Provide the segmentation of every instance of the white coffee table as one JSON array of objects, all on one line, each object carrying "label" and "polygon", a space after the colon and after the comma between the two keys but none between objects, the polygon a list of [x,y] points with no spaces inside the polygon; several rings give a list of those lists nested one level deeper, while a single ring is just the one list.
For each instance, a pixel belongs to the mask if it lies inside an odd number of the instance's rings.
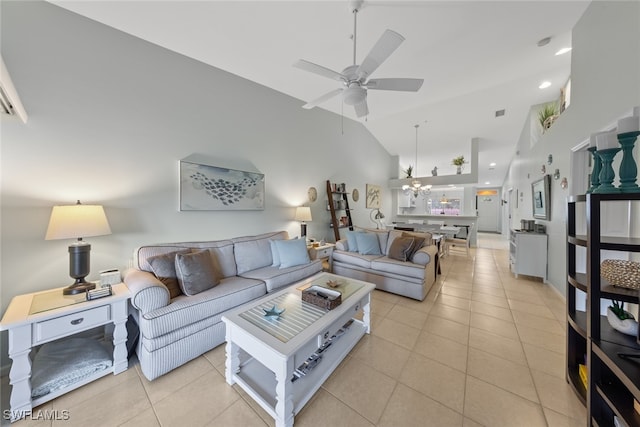
[{"label": "white coffee table", "polygon": [[[320,273],[278,292],[270,294],[227,313],[222,318],[226,326],[226,382],[231,385],[237,383],[268,413],[274,418],[278,427],[293,425],[295,415],[299,412],[365,333],[370,333],[370,295],[374,288],[373,284],[328,273]],[[341,285],[337,288],[343,295],[341,305],[329,311],[303,301],[301,297],[301,290],[313,285],[326,287],[328,280],[337,280]],[[274,306],[286,309],[279,318],[268,318],[264,316],[263,308],[268,310]],[[317,368],[311,368],[303,376],[298,368],[306,365],[317,364]]]}]

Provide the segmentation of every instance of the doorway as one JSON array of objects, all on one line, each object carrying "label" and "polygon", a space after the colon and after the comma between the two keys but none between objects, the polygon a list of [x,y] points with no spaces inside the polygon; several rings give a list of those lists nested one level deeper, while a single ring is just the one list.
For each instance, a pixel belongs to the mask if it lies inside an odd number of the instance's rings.
[{"label": "doorway", "polygon": [[477,230],[482,232],[501,233],[500,224],[500,198],[498,190],[479,190],[476,194],[477,220]]}]

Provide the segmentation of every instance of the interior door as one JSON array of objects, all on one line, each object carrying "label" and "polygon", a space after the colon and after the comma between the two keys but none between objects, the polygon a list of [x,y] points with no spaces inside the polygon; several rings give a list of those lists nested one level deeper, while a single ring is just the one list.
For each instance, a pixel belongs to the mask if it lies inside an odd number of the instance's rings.
[{"label": "interior door", "polygon": [[477,227],[478,231],[488,232],[492,232],[496,233],[500,232],[499,228],[499,219],[500,199],[499,195],[477,195],[477,204],[478,222]]}]

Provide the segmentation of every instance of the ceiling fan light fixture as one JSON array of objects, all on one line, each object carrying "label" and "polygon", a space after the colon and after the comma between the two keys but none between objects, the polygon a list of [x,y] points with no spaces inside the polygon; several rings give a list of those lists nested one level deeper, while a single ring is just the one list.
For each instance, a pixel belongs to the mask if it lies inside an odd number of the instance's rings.
[{"label": "ceiling fan light fixture", "polygon": [[365,100],[367,95],[366,90],[361,87],[362,86],[353,83],[350,87],[343,91],[343,99],[344,103],[351,106],[359,104]]}]

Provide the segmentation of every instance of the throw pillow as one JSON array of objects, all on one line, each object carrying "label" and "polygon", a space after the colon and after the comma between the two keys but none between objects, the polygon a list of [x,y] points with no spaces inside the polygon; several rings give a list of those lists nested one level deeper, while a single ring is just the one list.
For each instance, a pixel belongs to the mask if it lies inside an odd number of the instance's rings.
[{"label": "throw pillow", "polygon": [[175,262],[175,258],[177,254],[186,254],[191,252],[190,248],[185,250],[176,251],[161,255],[150,257],[147,260],[151,267],[152,271],[157,278],[169,289],[170,299],[172,299],[182,294],[182,291],[179,285],[176,273]]},{"label": "throw pillow", "polygon": [[413,237],[401,236],[395,238],[392,243],[390,247],[388,257],[394,259],[402,261],[406,261],[410,259],[409,254],[411,253],[414,246],[415,240]]},{"label": "throw pillow", "polygon": [[272,264],[273,267],[279,267],[280,265],[280,260],[279,253],[274,240],[269,240],[273,263]]},{"label": "throw pillow", "polygon": [[275,243],[279,256],[281,269],[309,263],[310,259],[308,253],[306,243],[306,239],[293,239],[289,240],[276,240]]},{"label": "throw pillow", "polygon": [[177,254],[175,257],[175,267],[179,285],[183,293],[188,296],[192,296],[204,291],[210,289],[219,284],[220,280],[208,250],[203,250],[187,254]]},{"label": "throw pillow", "polygon": [[381,255],[379,242],[376,233],[355,233],[358,248],[358,252],[363,255]]},{"label": "throw pillow", "polygon": [[424,246],[426,238],[426,236],[421,236],[413,234],[405,233],[402,234],[403,237],[412,237],[414,240],[414,244],[410,252],[407,257],[408,260],[411,260],[413,256],[418,250]]},{"label": "throw pillow", "polygon": [[345,235],[346,235],[348,246],[348,251],[351,252],[358,252],[358,247],[356,238],[357,234],[361,234],[360,232],[352,231],[346,231]]}]

